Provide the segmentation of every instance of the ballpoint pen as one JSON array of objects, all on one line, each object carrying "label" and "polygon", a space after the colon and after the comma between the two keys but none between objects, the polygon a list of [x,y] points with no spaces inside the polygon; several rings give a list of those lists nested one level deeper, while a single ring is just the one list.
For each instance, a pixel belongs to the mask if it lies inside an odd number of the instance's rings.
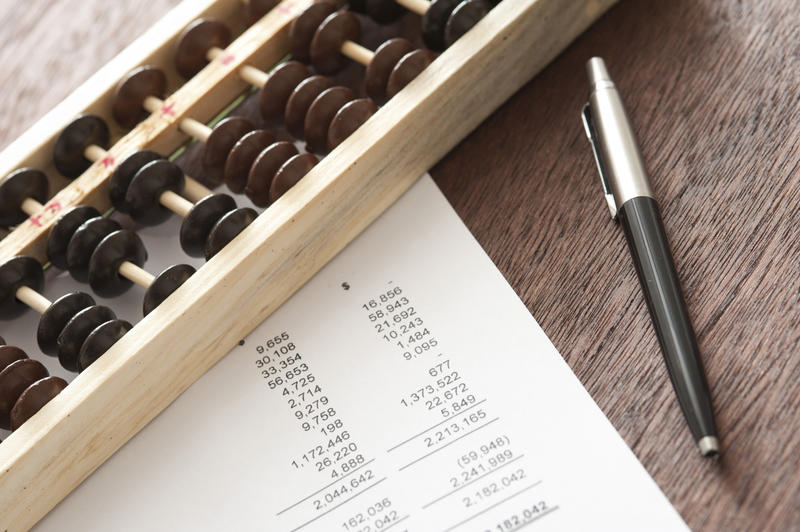
[{"label": "ballpoint pen", "polygon": [[634,133],[626,115],[620,96],[601,58],[596,57],[588,60],[587,67],[590,84],[589,102],[583,108],[582,116],[586,132],[591,144],[599,171],[606,200],[612,216],[622,225],[673,386],[686,419],[702,455],[711,457],[719,454],[719,445],[709,393],[697,344],[668,244],[657,203],[653,197]]}]

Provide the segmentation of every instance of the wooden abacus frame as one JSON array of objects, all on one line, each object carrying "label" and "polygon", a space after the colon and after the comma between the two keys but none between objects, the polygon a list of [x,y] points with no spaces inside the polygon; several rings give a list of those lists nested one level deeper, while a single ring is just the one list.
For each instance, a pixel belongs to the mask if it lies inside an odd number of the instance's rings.
[{"label": "wooden abacus frame", "polygon": [[[39,412],[0,445],[0,530],[28,529],[279,306],[408,189],[425,172],[613,4],[615,0],[505,0],[442,55],[246,229]],[[112,131],[115,143],[109,151],[118,160],[142,147],[169,154],[186,141],[176,126],[184,116],[207,121],[249,87],[236,72],[244,64],[268,70],[286,54],[288,25],[313,0],[286,0],[243,33],[226,49],[226,62],[215,60],[166,99],[174,114],[155,113],[129,132]],[[208,0],[183,2],[0,155],[0,176],[23,166],[39,167],[52,175],[52,145],[57,134],[79,113],[90,112],[109,117],[113,88],[124,75],[141,64],[166,64],[180,31],[200,15],[230,21],[241,7],[241,0]],[[111,169],[95,163],[79,178],[63,187],[46,205],[34,223],[26,221],[0,242],[0,261],[23,253],[45,261],[45,237],[61,210],[80,203],[108,207],[107,182]]]}]

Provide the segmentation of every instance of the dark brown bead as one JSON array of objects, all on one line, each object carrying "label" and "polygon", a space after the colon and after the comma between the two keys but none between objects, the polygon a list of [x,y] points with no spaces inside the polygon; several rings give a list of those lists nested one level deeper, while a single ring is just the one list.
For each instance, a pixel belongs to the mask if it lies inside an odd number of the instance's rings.
[{"label": "dark brown bead", "polygon": [[303,153],[294,156],[284,163],[275,175],[270,187],[269,195],[270,203],[274,202],[302,179],[319,161],[317,157],[310,153]]},{"label": "dark brown bead", "polygon": [[293,59],[307,63],[310,59],[310,45],[319,26],[326,18],[337,10],[337,6],[329,2],[318,2],[311,5],[307,8],[291,23],[289,33],[289,49]]},{"label": "dark brown bead", "polygon": [[86,282],[88,278],[89,263],[92,253],[103,238],[120,229],[120,224],[111,218],[98,217],[88,220],[79,226],[70,239],[67,247],[66,258],[67,268],[71,276],[79,282]]},{"label": "dark brown bead", "polygon": [[350,0],[348,3],[348,9],[351,11],[362,14],[366,14],[366,6],[367,0]]},{"label": "dark brown bead", "polygon": [[424,49],[418,49],[403,56],[393,70],[389,78],[386,91],[388,98],[392,98],[401,90],[420,74],[427,66],[431,64],[436,57],[434,53]]},{"label": "dark brown bead", "polygon": [[296,138],[302,139],[304,131],[304,124],[307,112],[311,104],[317,96],[332,85],[331,81],[325,76],[316,75],[308,78],[301,82],[294,90],[287,103],[285,113],[285,121],[287,130]]},{"label": "dark brown bead", "polygon": [[167,89],[167,79],[163,70],[149,65],[144,65],[133,70],[121,80],[116,89],[112,106],[112,114],[115,120],[122,126],[129,129],[133,128],[140,122],[149,116],[149,112],[144,107],[144,102],[147,97],[154,96],[159,99],[163,99]]},{"label": "dark brown bead", "polygon": [[41,316],[37,329],[37,341],[40,348],[44,353],[50,356],[56,356],[58,351],[58,337],[67,323],[80,311],[95,304],[94,300],[90,295],[83,292],[76,291],[67,294],[57,299]]},{"label": "dark brown bead", "polygon": [[192,266],[184,264],[177,264],[167,268],[160,273],[146,291],[143,303],[143,315],[146,316],[159,305],[193,275],[197,271]]},{"label": "dark brown bead", "polygon": [[0,348],[0,371],[12,363],[18,360],[27,359],[27,354],[21,349],[19,347],[7,345],[2,345]]},{"label": "dark brown bead", "polygon": [[176,164],[164,159],[160,159],[147,164],[138,171],[130,182],[125,198],[129,214],[136,222],[146,226],[153,226],[161,223],[174,214],[160,203],[159,198],[165,191],[169,190],[179,194],[185,186],[185,178],[183,172]]},{"label": "dark brown bead", "polygon": [[405,8],[399,4],[394,0],[366,0],[366,14],[371,18],[380,24],[386,24],[394,21],[402,17],[406,12]]},{"label": "dark brown bead", "polygon": [[262,117],[268,125],[274,126],[280,123],[283,118],[286,105],[291,94],[298,84],[311,75],[309,69],[303,64],[297,61],[288,61],[275,69],[270,75],[259,94],[259,111]]},{"label": "dark brown bead", "polygon": [[149,150],[138,150],[129,156],[116,167],[109,179],[109,194],[112,205],[120,212],[127,213],[129,209],[128,205],[124,199],[131,181],[136,174],[142,167],[151,162],[164,159],[162,155],[156,152]]},{"label": "dark brown bead", "polygon": [[8,430],[11,429],[10,417],[10,413],[14,405],[19,398],[23,391],[35,382],[48,376],[47,370],[40,362],[26,358],[13,362],[0,371],[0,428]]},{"label": "dark brown bead", "polygon": [[82,343],[77,359],[78,371],[83,371],[98,359],[125,334],[132,328],[131,324],[124,320],[114,319],[105,322],[93,329]]},{"label": "dark brown bead", "polygon": [[232,240],[251,223],[255,220],[258,215],[256,211],[250,208],[238,208],[228,213],[222,217],[212,229],[206,242],[205,251],[205,259],[209,260],[220,251]]},{"label": "dark brown bead", "polygon": [[96,217],[100,217],[100,213],[94,207],[88,206],[77,206],[69,209],[60,216],[48,234],[46,250],[48,258],[52,265],[62,270],[68,270],[67,257],[67,252],[68,244],[72,236],[79,227],[88,220]]},{"label": "dark brown bead", "polygon": [[251,168],[248,177],[248,181],[245,189],[245,193],[256,206],[263,207],[269,205],[269,191],[271,183],[276,173],[287,160],[298,153],[297,148],[291,143],[284,141],[274,143],[263,151],[256,159]]},{"label": "dark brown bead", "polygon": [[365,87],[367,94],[377,102],[382,102],[386,100],[386,92],[388,81],[393,70],[398,63],[405,55],[414,50],[414,46],[408,40],[401,38],[394,38],[383,43],[375,52],[373,59],[367,67],[365,75]]},{"label": "dark brown bead", "polygon": [[462,0],[432,0],[430,6],[426,12],[422,19],[422,36],[425,44],[429,49],[440,52],[446,48],[444,35],[446,24],[452,12]]},{"label": "dark brown bead", "polygon": [[83,309],[70,320],[59,335],[58,342],[59,350],[58,355],[60,364],[69,371],[77,372],[79,370],[78,363],[78,358],[82,345],[91,332],[104,323],[116,319],[116,315],[109,307],[97,305]]},{"label": "dark brown bead", "polygon": [[47,200],[49,195],[49,185],[46,175],[41,171],[26,167],[17,170],[5,177],[0,183],[0,225],[7,227],[14,226],[26,220],[29,216],[21,209],[23,201],[27,198],[31,198],[43,205]]},{"label": "dark brown bead", "polygon": [[191,78],[198,72],[203,69],[208,62],[207,53],[212,47],[225,48],[231,41],[231,32],[223,22],[211,19],[198,19],[191,23],[180,35],[175,56],[175,65],[180,75],[187,79]]},{"label": "dark brown bead", "polygon": [[202,163],[206,176],[213,184],[218,185],[224,181],[224,169],[226,160],[233,146],[247,133],[256,128],[247,118],[236,116],[230,116],[216,124],[208,138],[203,152]]},{"label": "dark brown bead", "polygon": [[44,283],[44,276],[42,266],[36,259],[28,256],[15,256],[0,264],[0,319],[11,319],[20,315],[28,309],[27,305],[20,302],[16,297],[17,290],[22,286],[26,286],[40,293]]},{"label": "dark brown bead", "polygon": [[245,7],[245,14],[250,26],[259,20],[278,4],[281,0],[247,0]]},{"label": "dark brown bead", "polygon": [[464,0],[453,10],[447,21],[444,34],[445,44],[449,48],[455,41],[468,31],[483,18],[488,14],[492,7],[490,3],[485,0]]},{"label": "dark brown bead", "polygon": [[224,214],[236,208],[235,200],[227,194],[212,194],[203,198],[193,206],[182,223],[180,230],[180,243],[184,252],[193,257],[200,257],[204,256],[205,243],[212,228]]},{"label": "dark brown bead", "polygon": [[94,115],[82,115],[67,126],[56,139],[54,147],[53,157],[56,168],[63,176],[72,179],[81,175],[93,163],[84,156],[85,149],[93,144],[105,149],[109,148],[110,134],[107,124],[101,117]]},{"label": "dark brown bead", "polygon": [[304,123],[304,134],[307,144],[305,148],[309,151],[323,154],[327,153],[327,138],[329,126],[335,115],[346,103],[355,99],[355,95],[351,89],[343,86],[336,86],[323,91],[312,103],[308,109]]},{"label": "dark brown bead", "polygon": [[275,138],[274,134],[267,130],[259,129],[250,132],[244,135],[234,146],[231,150],[225,164],[224,177],[225,183],[232,192],[237,193],[242,193],[246,184],[248,174],[253,162],[261,151],[274,142]]},{"label": "dark brown bead", "polygon": [[67,386],[67,382],[60,377],[52,376],[48,376],[35,382],[25,389],[15,403],[10,413],[10,422],[12,431],[16,430],[53,398],[61,392]]},{"label": "dark brown bead", "polygon": [[119,274],[120,265],[126,261],[142,267],[147,259],[147,253],[143,243],[137,233],[131,230],[123,229],[110,234],[101,241],[92,254],[90,259],[88,280],[92,288],[99,296],[108,298],[117,296],[123,293],[132,286],[133,282]]},{"label": "dark brown bead", "polygon": [[348,11],[339,11],[328,16],[318,28],[310,44],[310,51],[311,61],[317,71],[328,75],[336,73],[346,66],[349,59],[341,54],[342,45],[347,41],[359,42],[360,36],[360,24],[356,15]]},{"label": "dark brown bead", "polygon": [[377,105],[371,100],[367,98],[352,101],[348,103],[339,110],[332,121],[328,133],[328,147],[331,151],[335,148],[348,137],[374,114],[378,109]]}]

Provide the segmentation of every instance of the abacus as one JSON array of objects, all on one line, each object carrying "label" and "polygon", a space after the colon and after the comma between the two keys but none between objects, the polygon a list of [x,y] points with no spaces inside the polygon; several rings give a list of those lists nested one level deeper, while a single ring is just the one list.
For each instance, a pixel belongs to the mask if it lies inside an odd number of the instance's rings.
[{"label": "abacus", "polygon": [[[0,316],[6,320],[30,307],[42,315],[37,336],[42,353],[57,356],[64,367],[81,373],[69,384],[44,372],[35,354],[10,346],[0,346],[0,424],[16,429],[0,446],[0,529],[28,529],[99,465],[214,364],[399,197],[439,159],[605,11],[614,0],[356,0],[350,2],[207,0],[183,3],[0,155],[0,221],[11,231],[0,243]],[[135,232],[106,215],[112,208],[140,225],[156,225],[175,213],[183,219],[178,240],[185,254],[209,261],[198,269],[178,263],[155,276],[144,267],[147,252]],[[371,15],[377,25],[406,15],[423,30],[410,39],[394,37],[368,47],[361,39],[361,25]],[[144,287],[142,320],[134,324],[118,319],[111,308],[96,304],[89,292],[110,297],[135,285]],[[52,302],[40,294],[44,264],[67,271],[88,290],[71,292]],[[255,103],[257,121],[234,116],[212,121],[223,109],[246,98]],[[186,169],[170,159],[188,140],[196,139],[187,149],[199,153],[200,164]],[[358,83],[344,83],[347,67],[359,77]]]}]

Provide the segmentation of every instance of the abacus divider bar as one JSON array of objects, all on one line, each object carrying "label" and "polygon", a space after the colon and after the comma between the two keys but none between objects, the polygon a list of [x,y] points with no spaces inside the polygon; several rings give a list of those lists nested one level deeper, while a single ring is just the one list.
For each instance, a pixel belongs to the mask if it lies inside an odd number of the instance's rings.
[{"label": "abacus divider bar", "polygon": [[[211,128],[204,124],[192,118],[183,118],[178,124],[178,128],[184,133],[203,142],[206,142],[211,133]],[[151,113],[156,113],[162,108],[164,101],[154,96],[149,96],[145,98],[143,106]]]},{"label": "abacus divider bar", "polygon": [[[237,72],[242,79],[251,85],[259,89],[263,88],[269,77],[268,73],[252,66],[248,65],[244,65],[239,68]],[[207,58],[211,61],[224,54],[224,50],[217,47],[211,47],[207,53]]]},{"label": "abacus divider bar", "polygon": [[343,43],[341,49],[342,54],[366,67],[372,60],[374,56],[374,52],[364,47],[357,43],[348,40]]},{"label": "abacus divider bar", "polygon": [[23,212],[29,216],[33,216],[40,212],[44,206],[34,199],[28,197],[23,200],[20,207]]},{"label": "abacus divider bar", "polygon": [[15,295],[16,299],[33,309],[40,314],[42,314],[53,304],[48,299],[36,291],[27,286],[22,285],[18,288]]},{"label": "abacus divider bar", "polygon": [[431,3],[430,0],[393,0],[398,4],[415,13],[421,16],[424,16],[429,8]]},{"label": "abacus divider bar", "polygon": [[119,270],[119,274],[147,290],[154,281],[156,277],[138,266],[128,261],[125,261],[120,264]]},{"label": "abacus divider bar", "polygon": [[194,204],[183,197],[170,190],[166,190],[159,196],[159,201],[162,205],[183,218],[187,217]]},{"label": "abacus divider bar", "polygon": [[107,154],[106,150],[101,147],[93,144],[86,147],[84,151],[84,156],[91,161],[95,162],[104,158]]}]

